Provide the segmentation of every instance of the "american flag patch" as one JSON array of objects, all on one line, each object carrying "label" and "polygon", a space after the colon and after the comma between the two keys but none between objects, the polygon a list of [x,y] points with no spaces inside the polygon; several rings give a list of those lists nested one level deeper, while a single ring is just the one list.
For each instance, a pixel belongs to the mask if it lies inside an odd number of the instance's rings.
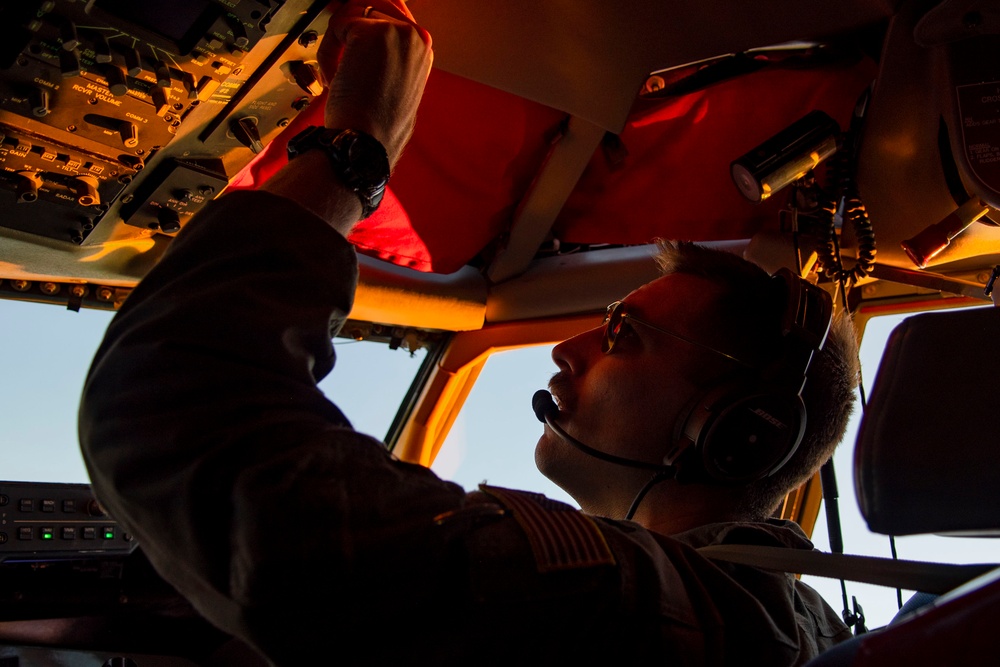
[{"label": "american flag patch", "polygon": [[547,498],[541,494],[480,485],[480,490],[496,498],[506,509],[510,510],[529,539],[539,572],[544,572],[615,564],[615,559],[603,535],[593,519],[564,503]]}]

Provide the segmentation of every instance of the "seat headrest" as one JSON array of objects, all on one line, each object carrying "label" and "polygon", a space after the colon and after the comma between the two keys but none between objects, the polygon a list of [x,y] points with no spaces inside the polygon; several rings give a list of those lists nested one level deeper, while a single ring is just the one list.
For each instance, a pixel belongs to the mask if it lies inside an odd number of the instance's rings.
[{"label": "seat headrest", "polygon": [[883,534],[904,535],[926,533],[1000,534],[1000,415],[998,409],[1000,370],[1000,307],[929,313],[910,317],[897,326],[890,336],[858,435],[853,465],[859,507],[871,530]]}]

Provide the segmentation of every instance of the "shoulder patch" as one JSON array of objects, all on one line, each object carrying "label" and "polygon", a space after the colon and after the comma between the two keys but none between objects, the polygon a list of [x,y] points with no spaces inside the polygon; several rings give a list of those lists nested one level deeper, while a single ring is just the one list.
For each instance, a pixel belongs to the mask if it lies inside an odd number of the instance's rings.
[{"label": "shoulder patch", "polygon": [[480,490],[496,499],[502,506],[511,511],[528,538],[539,572],[546,572],[615,564],[615,559],[603,535],[595,522],[588,516],[564,503],[546,498],[543,494],[480,485]]}]

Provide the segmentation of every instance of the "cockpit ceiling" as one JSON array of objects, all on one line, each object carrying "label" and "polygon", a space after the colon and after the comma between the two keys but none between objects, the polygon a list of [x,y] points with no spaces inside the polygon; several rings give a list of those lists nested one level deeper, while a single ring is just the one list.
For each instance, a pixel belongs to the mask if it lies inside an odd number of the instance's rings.
[{"label": "cockpit ceiling", "polygon": [[[744,200],[732,183],[729,163],[813,110],[825,111],[846,131],[857,103],[884,73],[862,131],[860,186],[879,238],[879,262],[914,269],[898,244],[949,214],[968,194],[947,190],[937,126],[948,112],[949,81],[940,79],[942,50],[917,47],[913,36],[920,9],[909,5],[893,17],[897,3],[775,4],[768,13],[759,8],[648,2],[630,3],[628,13],[610,3],[504,3],[502,8],[413,0],[409,5],[435,36],[436,61],[412,141],[393,178],[384,209],[357,228],[352,239],[364,254],[423,272],[449,273],[472,263],[494,284],[520,275],[539,251],[563,252],[594,246],[644,244],[657,237],[706,241],[749,238],[760,232],[779,230],[787,193],[757,205]],[[787,58],[750,54],[764,65],[705,85],[650,94],[651,72],[672,68],[667,85],[698,70],[686,65],[792,40],[824,45]],[[963,234],[935,263],[960,262],[971,257],[976,266],[990,262],[1000,245],[1000,231],[983,223]],[[283,162],[282,137],[237,179],[240,188],[252,185]],[[902,158],[886,141],[906,130],[911,152]],[[314,107],[298,117],[283,137],[320,118]],[[857,249],[850,229],[841,240],[848,257]]]},{"label": "cockpit ceiling", "polygon": [[[877,70],[872,60],[860,57],[818,69],[766,69],[681,96],[657,100],[637,100],[620,135],[597,130],[591,151],[552,226],[550,237],[562,244],[644,244],[657,237],[705,240],[748,238],[762,229],[778,229],[778,198],[757,206],[742,197],[732,183],[728,163],[814,109],[824,110],[846,127],[857,99],[871,83]],[[430,78],[413,138],[389,185],[391,193],[380,211],[358,226],[351,239],[364,253],[416,270],[449,273],[476,259],[499,251],[522,202],[529,195],[566,132],[567,113],[436,69]],[[321,122],[321,106],[311,106],[236,181],[235,187],[252,187],[284,162],[284,141],[299,127]]]},{"label": "cockpit ceiling", "polygon": [[[968,41],[994,50],[1000,29],[988,22],[971,40],[954,40],[951,12],[959,3],[949,0],[928,11],[927,3],[856,0],[836,2],[776,0],[763,3],[564,0],[481,3],[464,0],[411,0],[408,5],[434,38],[435,61],[411,143],[395,171],[380,211],[357,227],[351,239],[370,260],[431,275],[461,272],[460,285],[477,281],[475,302],[481,306],[481,291],[523,275],[537,257],[614,246],[647,244],[656,237],[709,241],[744,239],[787,228],[787,191],[757,205],[742,197],[730,177],[730,163],[812,111],[823,111],[846,132],[859,99],[871,93],[856,151],[858,188],[873,222],[881,265],[914,269],[899,243],[944,218],[974,194],[989,201],[994,219],[1000,204],[1000,185],[976,188],[957,148],[963,124],[951,91],[968,81],[1000,80],[995,61],[951,45]],[[57,224],[47,236],[0,219],[0,280],[89,282],[126,290],[146,274],[196,207],[175,198],[189,190],[185,178],[214,177],[212,191],[254,188],[284,164],[286,141],[304,126],[321,123],[323,103],[316,80],[307,87],[284,71],[293,63],[303,68],[315,58],[316,36],[326,25],[325,2],[286,0],[271,3],[274,12],[236,69],[201,63],[193,50],[164,90],[190,114],[173,119],[174,138],[153,147],[123,176],[102,183],[107,196],[93,230],[69,238]],[[0,146],[4,160],[30,144],[45,157],[70,142],[82,140],[51,120],[94,102],[65,84],[86,77],[84,92],[107,88],[99,109],[114,113],[110,103],[145,104],[140,88],[161,85],[145,68],[117,98],[94,71],[73,78],[43,57],[62,43],[55,36],[10,68],[0,71],[6,81],[39,66],[63,89],[51,98],[53,114],[36,117],[9,99],[0,111],[0,129],[13,132]],[[1000,228],[976,223],[931,263],[933,268],[979,271],[1000,261]],[[15,180],[47,166],[11,166],[0,195],[16,202]],[[230,98],[182,86],[189,79],[239,88]],[[57,206],[42,199],[13,208],[22,219]],[[145,218],[174,206],[180,216],[169,229]],[[258,143],[239,134],[248,118],[260,123]],[[427,285],[411,271],[401,277],[387,271],[417,292]],[[840,243],[849,258],[858,246],[846,224]],[[55,3],[53,14],[75,15],[84,10],[76,3]],[[89,148],[104,155],[121,152],[116,145]],[[816,173],[824,181],[829,163],[822,163]],[[150,118],[158,128],[168,117]]]}]

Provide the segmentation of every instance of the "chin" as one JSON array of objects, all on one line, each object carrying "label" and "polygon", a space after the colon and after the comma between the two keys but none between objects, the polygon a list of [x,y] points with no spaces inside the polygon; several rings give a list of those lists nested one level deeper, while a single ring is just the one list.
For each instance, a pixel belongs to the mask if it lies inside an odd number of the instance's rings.
[{"label": "chin", "polygon": [[534,454],[535,465],[539,472],[551,481],[562,487],[561,477],[564,477],[561,473],[567,469],[567,457],[572,454],[570,445],[562,441],[559,437],[546,427],[536,443]]},{"label": "chin", "polygon": [[537,441],[534,452],[534,462],[537,469],[545,476],[551,480],[550,472],[551,466],[551,460],[554,454],[554,449],[558,446],[557,437],[553,435],[547,427]]},{"label": "chin", "polygon": [[574,456],[579,453],[570,445],[546,428],[539,438],[535,448],[534,457],[536,467],[542,475],[571,495],[575,497],[572,481],[573,476],[572,471],[579,468],[579,462],[574,461]]}]

